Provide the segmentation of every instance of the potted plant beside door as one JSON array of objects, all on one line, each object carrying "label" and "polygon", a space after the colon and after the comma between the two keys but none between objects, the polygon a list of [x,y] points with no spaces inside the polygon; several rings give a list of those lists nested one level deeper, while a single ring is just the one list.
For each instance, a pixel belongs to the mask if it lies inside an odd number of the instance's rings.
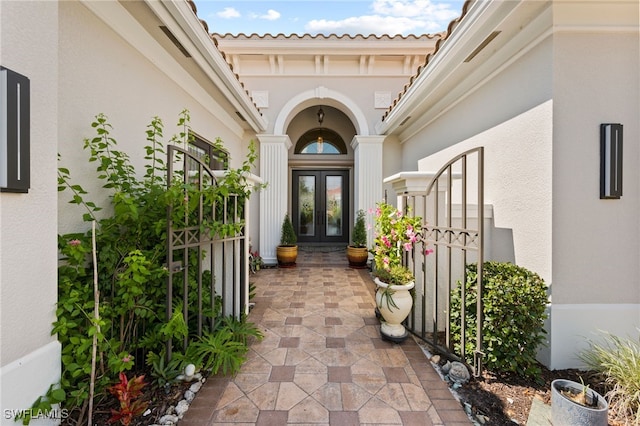
[{"label": "potted plant beside door", "polygon": [[365,224],[365,213],[363,209],[358,211],[353,231],[351,243],[347,248],[347,257],[350,267],[356,269],[363,269],[367,267],[368,254],[367,243],[367,238]]},{"label": "potted plant beside door", "polygon": [[284,268],[292,268],[296,266],[297,255],[298,251],[297,241],[297,237],[291,221],[288,214],[286,213],[282,224],[281,235],[281,239],[276,251],[278,266]]}]

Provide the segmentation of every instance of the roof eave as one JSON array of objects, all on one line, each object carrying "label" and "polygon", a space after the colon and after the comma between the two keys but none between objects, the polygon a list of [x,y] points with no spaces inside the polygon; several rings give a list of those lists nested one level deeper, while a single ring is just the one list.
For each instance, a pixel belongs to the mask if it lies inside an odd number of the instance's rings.
[{"label": "roof eave", "polygon": [[217,48],[199,19],[186,1],[156,0],[145,0],[149,7],[160,19],[165,20],[167,12],[182,31],[173,34],[185,46],[190,45],[195,48],[195,52],[190,52],[193,58],[222,93],[225,97],[237,110],[242,117],[256,133],[264,132],[267,128],[267,120],[260,112],[238,78]]},{"label": "roof eave", "polygon": [[429,94],[433,92],[434,88],[464,63],[465,58],[478,47],[479,40],[484,40],[496,27],[501,20],[512,12],[519,2],[504,2],[476,1],[469,3],[469,8],[439,47],[426,64],[405,88],[381,120],[376,126],[376,133],[386,135],[400,132],[413,123],[421,119],[420,114],[416,114],[418,107],[429,101]]}]

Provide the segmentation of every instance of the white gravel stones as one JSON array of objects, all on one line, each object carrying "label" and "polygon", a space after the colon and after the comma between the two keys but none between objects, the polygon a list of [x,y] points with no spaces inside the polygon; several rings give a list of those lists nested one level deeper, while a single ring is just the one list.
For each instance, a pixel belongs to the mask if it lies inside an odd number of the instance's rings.
[{"label": "white gravel stones", "polygon": [[[178,402],[176,406],[170,406],[165,413],[159,420],[157,424],[151,426],[173,426],[177,424],[179,420],[183,418],[189,408],[190,403],[195,399],[197,392],[201,389],[205,379],[201,378],[190,386],[188,390],[185,391],[184,398]],[[196,373],[193,377],[198,375],[200,373]]]}]

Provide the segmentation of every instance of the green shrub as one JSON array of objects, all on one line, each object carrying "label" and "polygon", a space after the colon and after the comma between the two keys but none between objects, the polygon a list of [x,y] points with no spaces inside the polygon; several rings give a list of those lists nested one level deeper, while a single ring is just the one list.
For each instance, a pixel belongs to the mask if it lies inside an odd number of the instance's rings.
[{"label": "green shrub", "polygon": [[615,336],[604,332],[602,344],[589,340],[589,348],[580,353],[579,357],[589,369],[600,373],[604,376],[606,385],[611,389],[605,395],[609,402],[610,409],[619,420],[625,424],[640,424],[640,344],[636,341]]},{"label": "green shrub", "polygon": [[[537,378],[541,374],[540,366],[535,357],[539,345],[543,343],[545,331],[543,327],[546,316],[545,310],[548,298],[546,285],[538,275],[526,269],[510,263],[484,262],[483,277],[483,346],[485,367],[495,373],[514,373],[522,377]],[[466,337],[465,356],[467,362],[472,363],[477,333],[476,321],[477,317],[477,264],[469,264],[467,268],[467,279],[465,285],[465,307]],[[460,339],[461,331],[461,282],[451,296],[451,330],[455,353],[461,353]]]},{"label": "green shrub", "polygon": [[288,214],[286,214],[282,224],[280,245],[285,246],[292,246],[296,245],[297,241],[297,237],[294,230],[293,226]]},{"label": "green shrub", "polygon": [[362,209],[357,212],[356,222],[354,226],[351,246],[358,248],[365,248],[367,245],[367,237],[365,223],[365,213]]}]

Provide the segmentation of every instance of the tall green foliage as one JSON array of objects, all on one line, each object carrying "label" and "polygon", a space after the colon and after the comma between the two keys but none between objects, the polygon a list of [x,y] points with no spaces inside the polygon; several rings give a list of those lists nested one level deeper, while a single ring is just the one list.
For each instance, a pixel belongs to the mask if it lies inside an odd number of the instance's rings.
[{"label": "tall green foliage", "polygon": [[352,247],[365,248],[367,245],[367,237],[365,223],[365,213],[362,209],[357,212],[357,215],[353,231],[352,240]]},{"label": "tall green foliage", "polygon": [[[100,320],[93,320],[93,265],[91,259],[91,234],[82,232],[58,236],[60,256],[58,304],[52,334],[57,334],[62,346],[62,370],[61,387],[66,393],[65,408],[79,411],[75,418],[82,418],[86,412],[91,368],[91,347],[94,334],[98,335],[98,357],[95,394],[104,395],[121,371],[144,368],[144,353],[162,353],[167,338],[181,343],[188,330],[195,330],[196,326],[188,325],[179,308],[174,311],[170,320],[166,321],[166,248],[167,210],[170,205],[174,213],[171,219],[176,223],[184,225],[195,217],[198,200],[220,201],[231,194],[238,195],[238,204],[242,205],[253,189],[245,176],[251,171],[257,157],[254,145],[250,144],[248,157],[240,168],[231,170],[215,185],[200,187],[197,183],[167,182],[166,152],[162,141],[164,127],[161,119],[155,116],[147,127],[145,153],[146,164],[144,176],[140,178],[125,152],[119,150],[115,139],[111,136],[112,128],[105,115],[99,114],[92,124],[97,136],[85,140],[83,148],[89,152],[89,161],[96,165],[97,178],[110,194],[110,205],[104,208],[87,199],[87,191],[80,185],[72,183],[70,169],[60,167],[58,173],[59,191],[70,191],[72,203],[82,207],[84,221],[96,221],[97,264],[100,299]],[[244,225],[241,215],[236,221],[221,223],[215,214],[205,218],[202,228],[221,238],[242,231]],[[189,141],[189,113],[185,110],[180,114],[178,125],[180,130],[170,141],[185,149]],[[212,297],[219,307],[219,299],[203,286],[203,306],[211,306]],[[195,268],[189,268],[195,272],[189,278],[190,298],[196,298]],[[236,347],[223,365],[235,365],[234,360],[242,359]],[[219,308],[205,313],[211,317],[219,316]],[[174,281],[177,292],[183,285],[179,278]],[[195,266],[197,256],[190,256],[190,266]],[[150,365],[159,359],[151,355]]]},{"label": "tall green foliage", "polygon": [[589,369],[598,373],[603,377],[608,390],[606,394],[613,417],[622,424],[629,424],[640,425],[640,340],[636,337],[635,339],[620,337],[607,332],[600,332],[598,340],[588,340],[588,347],[579,353],[579,357]]},{"label": "tall green foliage", "polygon": [[[483,336],[484,364],[486,368],[496,373],[513,373],[525,377],[540,378],[540,366],[535,357],[539,346],[544,340],[544,322],[546,318],[547,288],[543,280],[536,274],[522,267],[510,263],[494,262],[484,262],[483,267],[483,311],[484,321],[482,330]],[[466,340],[465,351],[467,362],[472,363],[477,333],[477,264],[469,264],[467,268],[467,279],[465,285],[465,318]],[[461,353],[460,339],[461,331],[461,293],[462,283],[458,282],[458,288],[452,292],[450,309],[451,331],[456,353]]]},{"label": "tall green foliage", "polygon": [[297,237],[291,221],[289,215],[285,214],[282,225],[281,230],[281,236],[280,245],[287,246],[292,246],[296,245],[297,241]]}]

